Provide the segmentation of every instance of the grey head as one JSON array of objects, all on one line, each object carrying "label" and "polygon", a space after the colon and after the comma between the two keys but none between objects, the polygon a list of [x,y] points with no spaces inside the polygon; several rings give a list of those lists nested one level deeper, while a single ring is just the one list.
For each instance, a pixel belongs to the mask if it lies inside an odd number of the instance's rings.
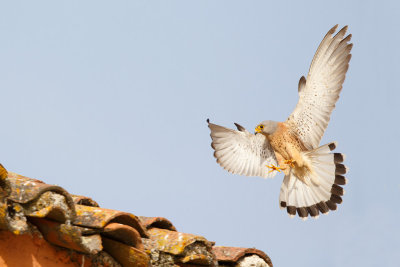
[{"label": "grey head", "polygon": [[257,125],[256,129],[255,127],[255,132],[257,133],[261,133],[269,135],[274,133],[276,131],[278,124],[278,122],[269,120],[266,120]]}]

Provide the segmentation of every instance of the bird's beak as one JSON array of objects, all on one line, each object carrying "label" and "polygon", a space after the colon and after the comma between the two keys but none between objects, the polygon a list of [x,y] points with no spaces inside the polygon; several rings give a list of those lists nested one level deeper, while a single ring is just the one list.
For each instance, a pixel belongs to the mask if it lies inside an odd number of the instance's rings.
[{"label": "bird's beak", "polygon": [[257,126],[255,129],[255,133],[261,133],[261,130],[260,126]]}]

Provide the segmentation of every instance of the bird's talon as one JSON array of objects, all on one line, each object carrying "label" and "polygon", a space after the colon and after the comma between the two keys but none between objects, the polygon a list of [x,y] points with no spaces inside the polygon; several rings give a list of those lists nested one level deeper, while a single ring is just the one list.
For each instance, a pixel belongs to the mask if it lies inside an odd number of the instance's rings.
[{"label": "bird's talon", "polygon": [[284,163],[288,165],[292,168],[294,168],[295,167],[294,162],[295,164],[295,160],[291,159],[289,160],[285,160]]},{"label": "bird's talon", "polygon": [[271,166],[267,165],[265,166],[271,169],[268,173],[270,173],[274,171],[276,171],[281,172],[281,168],[278,167],[272,164]]}]

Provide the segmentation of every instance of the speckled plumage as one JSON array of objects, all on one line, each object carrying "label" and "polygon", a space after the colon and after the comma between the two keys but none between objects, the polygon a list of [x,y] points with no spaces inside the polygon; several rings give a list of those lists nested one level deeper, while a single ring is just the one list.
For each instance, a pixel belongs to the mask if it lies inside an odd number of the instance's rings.
[{"label": "speckled plumage", "polygon": [[343,27],[337,34],[333,35],[337,28],[337,24],[326,35],[319,46],[312,61],[307,78],[301,77],[298,86],[299,100],[294,110],[285,122],[263,121],[256,128],[256,134],[252,134],[236,123],[237,131],[209,123],[212,140],[212,146],[215,151],[214,155],[221,166],[232,173],[250,176],[273,177],[278,171],[283,171],[285,175],[279,199],[279,206],[286,209],[291,217],[297,213],[302,219],[306,219],[308,215],[317,218],[320,212],[325,214],[330,210],[334,210],[342,201],[341,197],[345,191],[339,186],[346,183],[346,179],[342,175],[346,173],[347,169],[341,162],[345,159],[343,154],[330,152],[336,148],[336,143],[331,143],[319,147],[320,141],[327,127],[332,112],[339,97],[351,57],[350,52],[353,46],[350,42],[351,35],[346,36],[347,26]]}]

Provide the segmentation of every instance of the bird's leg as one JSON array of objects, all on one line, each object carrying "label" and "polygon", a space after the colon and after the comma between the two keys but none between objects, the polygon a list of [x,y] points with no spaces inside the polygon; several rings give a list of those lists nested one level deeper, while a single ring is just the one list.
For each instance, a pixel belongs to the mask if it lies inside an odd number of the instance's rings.
[{"label": "bird's leg", "polygon": [[293,159],[288,159],[290,160],[284,160],[284,164],[288,165],[292,168],[296,167],[295,166],[295,164],[293,163],[297,162]]},{"label": "bird's leg", "polygon": [[270,169],[268,173],[270,173],[274,171],[283,172],[284,172],[286,176],[288,167],[284,166],[284,159],[279,152],[275,151],[275,153],[278,163],[280,167],[275,166],[274,164],[268,165],[265,166],[268,167]]},{"label": "bird's leg", "polygon": [[272,166],[267,165],[265,166],[271,169],[268,173],[270,173],[274,171],[278,171],[279,172],[283,171],[284,168],[282,168],[278,167],[273,164],[270,165]]}]

